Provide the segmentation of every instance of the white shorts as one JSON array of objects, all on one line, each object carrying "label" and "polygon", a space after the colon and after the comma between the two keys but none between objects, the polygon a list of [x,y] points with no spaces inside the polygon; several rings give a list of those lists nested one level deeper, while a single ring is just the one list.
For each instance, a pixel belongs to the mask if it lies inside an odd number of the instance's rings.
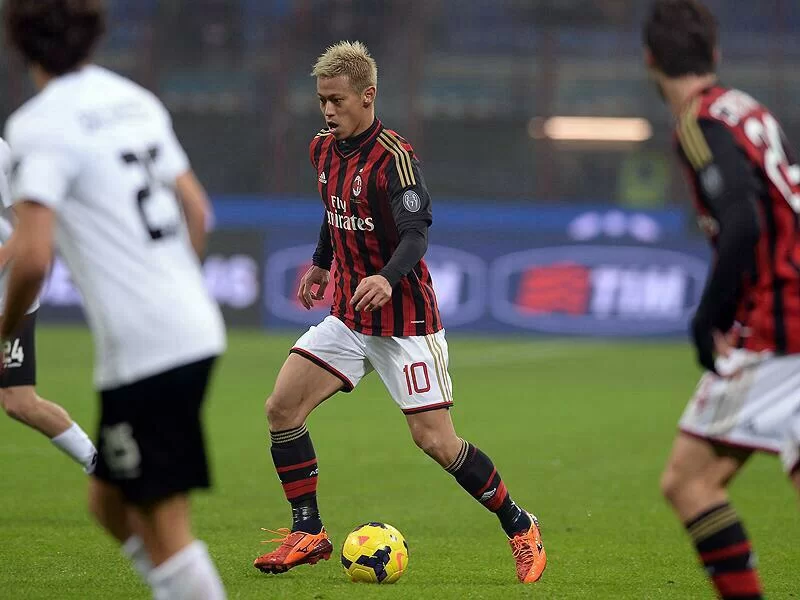
[{"label": "white shorts", "polygon": [[785,470],[790,473],[798,465],[800,442],[800,355],[780,356],[759,355],[743,350],[736,350],[734,358],[746,366],[732,377],[721,377],[709,372],[701,378],[694,394],[680,420],[680,430],[687,434],[725,445],[780,454]]},{"label": "white shorts", "polygon": [[452,405],[452,383],[448,372],[449,356],[444,330],[425,336],[391,337],[370,336],[352,330],[336,317],[328,316],[319,325],[311,327],[296,343],[290,351],[305,357],[341,379],[344,385],[343,391],[348,392],[355,388],[363,377],[375,369],[392,397],[406,415]]}]

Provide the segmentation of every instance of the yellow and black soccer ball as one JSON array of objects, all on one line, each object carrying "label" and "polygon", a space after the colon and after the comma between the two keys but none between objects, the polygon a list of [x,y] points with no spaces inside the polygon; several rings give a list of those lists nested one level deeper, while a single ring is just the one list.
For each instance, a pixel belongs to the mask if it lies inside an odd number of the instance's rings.
[{"label": "yellow and black soccer ball", "polygon": [[396,582],[408,568],[408,546],[402,534],[393,526],[379,522],[370,522],[357,527],[350,532],[342,546],[341,561],[345,571],[351,581],[358,582],[387,584]]}]

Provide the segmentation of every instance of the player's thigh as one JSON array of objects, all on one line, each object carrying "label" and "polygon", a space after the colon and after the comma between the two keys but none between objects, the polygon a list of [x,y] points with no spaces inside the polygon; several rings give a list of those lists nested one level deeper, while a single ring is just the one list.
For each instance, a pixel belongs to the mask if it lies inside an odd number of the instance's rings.
[{"label": "player's thigh", "polygon": [[784,446],[792,418],[800,406],[800,355],[765,358],[743,369],[734,377],[723,378],[709,373],[702,377],[680,420],[680,431],[690,435],[735,448],[743,448],[778,454]]},{"label": "player's thigh", "polygon": [[372,368],[366,357],[363,337],[347,328],[339,319],[329,316],[318,325],[311,328],[297,340],[279,373],[272,393],[267,402],[267,410],[281,411],[305,408],[309,411],[323,401],[339,391],[350,392]]},{"label": "player's thigh", "polygon": [[301,424],[314,408],[344,388],[342,380],[314,362],[297,353],[290,353],[279,372],[272,392],[267,399],[265,407],[270,424],[276,424],[280,428],[288,428],[294,426],[286,420],[297,421],[297,425]]},{"label": "player's thigh", "polygon": [[3,367],[0,373],[0,389],[35,386],[37,369],[36,365],[35,332],[37,311],[25,316],[22,324],[16,334],[4,342],[3,349]]},{"label": "player's thigh", "polygon": [[406,416],[446,407],[453,405],[452,382],[448,371],[449,357],[444,329],[434,334],[423,336],[395,337],[373,337],[367,340],[367,356],[395,402]]}]

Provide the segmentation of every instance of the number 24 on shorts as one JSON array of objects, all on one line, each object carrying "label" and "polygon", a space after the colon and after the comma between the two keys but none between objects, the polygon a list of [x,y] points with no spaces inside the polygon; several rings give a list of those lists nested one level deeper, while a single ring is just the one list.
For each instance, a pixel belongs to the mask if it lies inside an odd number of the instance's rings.
[{"label": "number 24 on shorts", "polygon": [[425,393],[431,390],[431,384],[426,363],[422,362],[417,362],[403,367],[403,372],[405,376],[408,394],[410,397],[414,394],[420,394]]},{"label": "number 24 on shorts", "polygon": [[11,364],[22,364],[24,360],[24,351],[19,339],[18,337],[17,339],[6,341],[3,348],[3,363],[5,367]]}]

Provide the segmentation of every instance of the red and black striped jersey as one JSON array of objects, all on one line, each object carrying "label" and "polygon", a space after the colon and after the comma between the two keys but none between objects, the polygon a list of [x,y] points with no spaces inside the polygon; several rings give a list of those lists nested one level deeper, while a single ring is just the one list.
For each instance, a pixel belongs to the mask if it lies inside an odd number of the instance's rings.
[{"label": "red and black striped jersey", "polygon": [[356,139],[341,143],[326,129],[319,132],[310,144],[310,159],[316,173],[319,193],[326,211],[319,243],[325,245],[329,236],[333,260],[332,267],[315,254],[315,264],[332,269],[334,292],[331,314],[342,320],[349,328],[368,335],[401,337],[433,334],[442,327],[430,273],[424,260],[420,260],[393,288],[393,298],[380,309],[372,312],[356,312],[350,301],[360,281],[366,277],[379,273],[390,260],[400,241],[402,232],[409,227],[427,228],[432,222],[431,203],[418,160],[411,145],[395,132],[385,128],[376,118],[374,124]]},{"label": "red and black striped jersey", "polygon": [[800,168],[777,120],[765,107],[744,92],[715,85],[692,99],[679,120],[676,131],[678,153],[687,170],[694,193],[699,224],[709,237],[715,250],[720,229],[719,211],[725,209],[725,187],[748,191],[754,205],[753,218],[758,220],[759,235],[751,262],[752,268],[741,274],[736,298],[735,319],[739,324],[739,346],[755,351],[768,350],[780,353],[800,353],[800,226],[797,213],[800,209]]}]

